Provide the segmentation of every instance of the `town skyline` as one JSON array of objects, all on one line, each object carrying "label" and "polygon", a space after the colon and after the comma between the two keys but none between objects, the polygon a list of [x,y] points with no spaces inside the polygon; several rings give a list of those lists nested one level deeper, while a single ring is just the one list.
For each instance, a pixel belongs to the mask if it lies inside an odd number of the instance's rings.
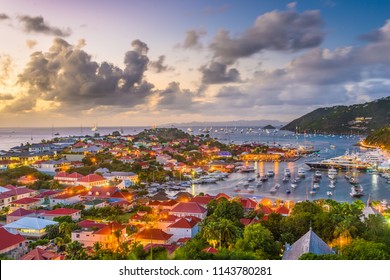
[{"label": "town skyline", "polygon": [[21,126],[55,126],[78,127],[81,123],[86,126],[97,123],[101,126],[146,126],[180,122],[270,119],[288,122],[319,107],[367,102],[389,95],[390,81],[389,77],[390,23],[387,13],[389,1],[377,1],[350,3],[339,1],[250,1],[243,5],[235,1],[148,2],[134,1],[66,1],[39,1],[35,3],[20,1],[1,1],[0,30],[5,38],[0,55],[0,115],[4,121],[0,123],[0,127]]}]

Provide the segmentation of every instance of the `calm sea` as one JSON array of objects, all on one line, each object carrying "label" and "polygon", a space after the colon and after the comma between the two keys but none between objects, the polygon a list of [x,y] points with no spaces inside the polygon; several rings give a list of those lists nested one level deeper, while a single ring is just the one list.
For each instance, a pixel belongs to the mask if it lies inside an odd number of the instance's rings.
[{"label": "calm sea", "polygon": [[[339,173],[335,189],[328,188],[329,182],[325,171],[320,183],[320,187],[315,195],[308,194],[312,183],[313,171],[307,170],[305,179],[300,182],[295,190],[290,187],[290,183],[282,183],[283,171],[286,167],[291,170],[293,179],[299,167],[306,167],[305,162],[338,156],[347,152],[359,151],[359,147],[353,146],[359,141],[361,137],[355,136],[294,135],[290,132],[280,131],[274,133],[257,128],[233,127],[215,127],[208,128],[210,136],[216,138],[222,142],[239,144],[255,142],[266,143],[270,145],[312,145],[319,150],[319,157],[312,157],[302,158],[296,162],[264,163],[256,164],[257,173],[264,174],[269,170],[273,170],[276,176],[255,190],[254,194],[248,194],[244,188],[242,192],[237,193],[232,190],[238,183],[246,181],[250,177],[255,177],[254,173],[245,174],[239,173],[231,174],[227,180],[213,184],[193,186],[190,191],[195,194],[202,192],[212,194],[224,192],[230,195],[240,195],[259,199],[265,197],[297,201],[310,199],[328,198],[327,191],[333,192],[331,198],[340,201],[352,201],[356,199],[349,196],[351,186],[344,177],[343,172]],[[53,139],[58,132],[59,136],[68,136],[93,135],[91,128],[70,127],[58,128],[0,128],[0,150],[7,150],[12,147],[28,142],[33,143],[39,142],[43,139]],[[366,202],[370,193],[373,200],[390,199],[390,185],[386,183],[385,179],[379,176],[360,172],[357,177],[364,189],[365,195],[359,199]],[[124,134],[137,134],[147,127],[122,127]],[[108,134],[120,128],[116,127],[99,127],[98,132],[102,135]],[[282,186],[275,195],[271,195],[269,191],[277,182]],[[208,133],[203,131],[204,127],[191,127],[193,134]],[[286,188],[291,188],[291,193],[286,193]],[[183,130],[187,131],[187,126]]]}]

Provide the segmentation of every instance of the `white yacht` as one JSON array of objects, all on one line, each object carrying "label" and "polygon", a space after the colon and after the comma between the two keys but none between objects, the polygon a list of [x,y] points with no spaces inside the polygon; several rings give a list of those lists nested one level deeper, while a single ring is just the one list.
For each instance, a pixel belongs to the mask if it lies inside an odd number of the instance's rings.
[{"label": "white yacht", "polygon": [[297,176],[301,178],[304,178],[305,176],[305,170],[303,168],[299,168],[298,171]]}]

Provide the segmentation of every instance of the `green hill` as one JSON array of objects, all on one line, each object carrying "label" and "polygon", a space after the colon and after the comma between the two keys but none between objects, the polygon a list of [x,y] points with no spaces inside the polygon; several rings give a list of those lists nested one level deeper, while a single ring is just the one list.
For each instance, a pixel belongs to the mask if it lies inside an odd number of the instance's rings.
[{"label": "green hill", "polygon": [[390,150],[390,125],[371,133],[372,134],[368,135],[367,137],[364,141],[365,144],[377,146],[381,146],[389,150]]},{"label": "green hill", "polygon": [[390,96],[385,98],[362,104],[358,104],[347,106],[336,106],[317,109],[301,117],[294,120],[282,128],[282,129],[286,130],[311,133],[315,132],[322,133],[333,133],[344,134],[355,133],[366,134],[386,126],[390,123]]}]

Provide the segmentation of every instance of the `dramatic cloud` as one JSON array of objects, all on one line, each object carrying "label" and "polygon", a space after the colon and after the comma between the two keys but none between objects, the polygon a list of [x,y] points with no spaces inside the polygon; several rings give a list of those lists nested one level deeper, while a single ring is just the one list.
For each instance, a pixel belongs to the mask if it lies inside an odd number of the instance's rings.
[{"label": "dramatic cloud", "polygon": [[4,20],[9,19],[9,16],[7,14],[1,13],[0,14],[0,20]]},{"label": "dramatic cloud", "polygon": [[159,92],[159,99],[157,109],[162,110],[167,110],[180,112],[190,112],[190,111],[194,112],[199,111],[196,107],[198,104],[194,101],[194,97],[197,95],[188,90],[182,90],[179,83],[175,82],[171,82],[166,89]]},{"label": "dramatic cloud", "polygon": [[28,33],[41,33],[43,34],[64,37],[71,35],[71,31],[69,28],[65,30],[66,29],[62,29],[55,27],[51,26],[47,23],[45,22],[43,17],[39,16],[35,17],[32,17],[28,15],[25,15],[18,17],[19,21],[23,24],[23,30]]},{"label": "dramatic cloud", "polygon": [[26,46],[30,49],[34,48],[36,46],[37,42],[36,40],[26,40]]},{"label": "dramatic cloud", "polygon": [[219,105],[213,111],[221,111],[225,107],[235,108],[239,110],[244,108],[248,111],[264,110],[266,106],[273,106],[277,113],[281,112],[277,107],[289,106],[289,111],[299,115],[315,108],[340,104],[350,104],[369,101],[390,95],[390,34],[389,21],[376,32],[381,35],[378,39],[362,47],[344,47],[333,50],[316,48],[307,52],[291,61],[286,67],[274,70],[261,69],[257,71],[249,81],[238,86],[232,87],[222,87],[215,96],[215,104]]},{"label": "dramatic cloud", "polygon": [[165,59],[165,55],[160,55],[157,61],[151,61],[149,64],[150,69],[154,71],[156,73],[160,73],[168,71],[172,71],[173,69],[174,68],[167,66],[169,65],[164,65]]},{"label": "dramatic cloud", "polygon": [[293,10],[279,12],[275,11],[259,16],[256,20],[253,26],[245,31],[237,37],[232,38],[227,30],[221,30],[215,37],[210,45],[214,58],[226,64],[233,64],[238,58],[248,57],[264,50],[295,51],[318,46],[322,42],[324,34],[322,30],[323,24],[319,11],[306,11],[300,14]]},{"label": "dramatic cloud", "polygon": [[0,100],[4,101],[7,100],[12,100],[15,98],[10,94],[6,94],[0,93]]},{"label": "dramatic cloud", "polygon": [[48,52],[36,52],[31,55],[30,60],[19,77],[18,83],[28,90],[22,94],[4,109],[8,112],[35,110],[39,100],[46,102],[54,102],[56,109],[64,113],[85,110],[95,109],[101,106],[114,106],[123,110],[128,110],[139,104],[145,103],[151,92],[153,85],[143,80],[143,75],[147,68],[149,60],[147,55],[148,48],[146,44],[138,40],[132,41],[133,50],[127,52],[124,59],[125,69],[119,68],[107,62],[100,63],[93,61],[91,55],[80,49],[74,47],[62,39],[56,38]]},{"label": "dramatic cloud", "polygon": [[203,30],[196,30],[192,29],[192,30],[187,31],[185,39],[183,43],[178,46],[181,47],[185,49],[201,49],[203,46],[201,42],[200,43],[200,38],[206,34],[207,33]]},{"label": "dramatic cloud", "polygon": [[200,69],[201,74],[202,72],[202,83],[205,84],[218,84],[222,83],[239,82],[240,80],[240,75],[237,69],[233,68],[227,70],[227,65],[222,63],[216,62],[211,62],[211,63],[208,67],[204,66],[203,65]]}]

